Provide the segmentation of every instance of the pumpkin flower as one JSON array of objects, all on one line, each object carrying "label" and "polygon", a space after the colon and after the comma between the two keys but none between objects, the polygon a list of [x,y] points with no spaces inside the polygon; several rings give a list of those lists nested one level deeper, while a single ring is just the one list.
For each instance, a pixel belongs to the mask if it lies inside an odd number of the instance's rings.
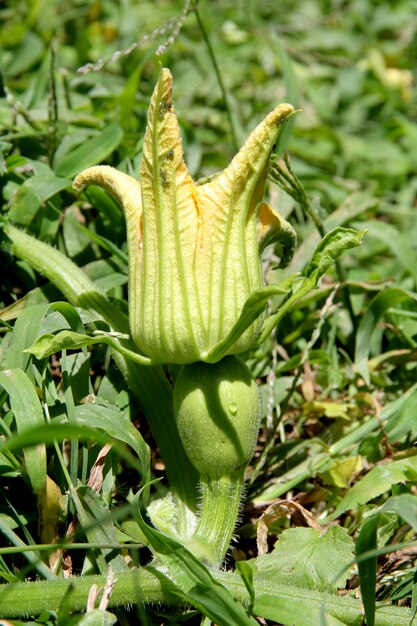
[{"label": "pumpkin flower", "polygon": [[[222,172],[206,182],[194,182],[184,161],[178,122],[172,105],[172,77],[168,69],[163,69],[153,93],[148,113],[139,181],[109,166],[90,167],[76,177],[74,186],[77,192],[92,184],[102,187],[122,206],[126,220],[129,262],[129,320],[132,337],[140,352],[158,363],[191,363],[197,361],[209,361],[212,350],[226,338],[236,323],[248,298],[264,285],[260,257],[266,245],[279,241],[284,245],[281,263],[290,257],[295,243],[295,235],[291,226],[263,200],[271,152],[283,124],[294,111],[290,104],[280,104],[259,124],[227,167]],[[227,354],[238,354],[255,345],[263,323],[262,313],[249,325],[228,350]]]}]

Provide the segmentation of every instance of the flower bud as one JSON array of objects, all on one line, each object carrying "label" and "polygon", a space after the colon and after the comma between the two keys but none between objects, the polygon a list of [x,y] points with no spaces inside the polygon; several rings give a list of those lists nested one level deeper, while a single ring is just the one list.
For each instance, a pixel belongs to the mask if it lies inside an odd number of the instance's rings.
[{"label": "flower bud", "polygon": [[[139,182],[131,177],[108,166],[92,167],[79,174],[73,183],[78,192],[90,184],[101,185],[123,206],[126,220],[129,260],[129,319],[132,338],[140,351],[155,362],[180,364],[211,360],[210,354],[232,331],[248,298],[263,285],[260,256],[265,246],[276,241],[285,242],[284,257],[290,257],[295,243],[295,233],[291,226],[268,205],[262,201],[268,173],[270,155],[283,123],[292,115],[293,107],[289,104],[278,105],[256,128],[228,166],[217,176],[202,184],[193,181],[184,162],[179,128],[172,101],[172,78],[168,69],[163,69],[151,100],[144,140]],[[263,323],[263,314],[252,322],[228,349],[227,354],[240,354],[255,345]]]}]

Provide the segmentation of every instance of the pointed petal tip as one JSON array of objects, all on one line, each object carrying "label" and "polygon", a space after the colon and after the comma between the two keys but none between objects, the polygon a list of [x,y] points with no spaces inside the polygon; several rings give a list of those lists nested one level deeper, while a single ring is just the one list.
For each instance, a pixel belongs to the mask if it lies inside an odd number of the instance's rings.
[{"label": "pointed petal tip", "polygon": [[155,90],[158,90],[159,85],[162,89],[162,93],[164,98],[172,99],[172,90],[173,78],[171,73],[169,69],[163,67],[160,72],[158,82],[155,87]]},{"label": "pointed petal tip", "polygon": [[267,116],[267,120],[271,122],[275,122],[280,123],[284,121],[297,112],[291,104],[287,103],[281,103]]},{"label": "pointed petal tip", "polygon": [[76,176],[73,182],[73,189],[79,193],[83,191],[88,185],[98,183],[96,182],[101,182],[106,174],[110,175],[116,170],[110,166],[94,166],[84,170]]},{"label": "pointed petal tip", "polygon": [[172,76],[171,72],[168,68],[164,67],[162,67],[160,73],[160,79],[165,80],[171,80],[172,82]]}]

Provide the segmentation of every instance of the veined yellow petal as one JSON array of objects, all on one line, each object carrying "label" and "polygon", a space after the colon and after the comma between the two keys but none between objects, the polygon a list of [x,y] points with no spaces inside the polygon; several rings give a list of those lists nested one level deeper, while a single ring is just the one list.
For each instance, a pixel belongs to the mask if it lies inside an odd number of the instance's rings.
[{"label": "veined yellow petal", "polygon": [[[198,203],[200,207],[201,237],[204,246],[211,251],[209,259],[197,257],[197,273],[201,276],[200,289],[206,291],[205,298],[209,312],[210,343],[221,340],[233,325],[251,292],[263,284],[259,259],[259,251],[257,239],[257,220],[256,209],[263,196],[268,172],[270,154],[283,123],[293,113],[293,107],[287,103],[277,107],[255,128],[242,148],[234,158],[228,167],[212,180],[197,187]],[[257,329],[253,326],[242,339],[242,345],[250,343],[250,333],[255,338]],[[241,348],[237,344],[236,351]]]},{"label": "veined yellow petal", "polygon": [[136,306],[137,286],[140,275],[140,271],[142,252],[142,204],[140,183],[128,175],[109,166],[95,166],[85,170],[76,177],[73,183],[74,188],[79,192],[91,184],[99,186],[109,193],[120,205],[123,209],[126,222],[128,249],[129,253],[129,300],[132,306]]},{"label": "veined yellow petal", "polygon": [[205,325],[201,313],[197,280],[194,270],[195,259],[199,236],[199,217],[194,183],[183,160],[183,152],[177,119],[172,106],[172,76],[168,69],[163,69],[153,93],[149,109],[140,171],[143,205],[143,225],[144,251],[141,272],[141,292],[149,295],[141,298],[141,308],[132,327],[132,333],[136,342],[141,346],[141,338],[146,336],[146,344],[142,349],[149,352],[149,343],[156,356],[160,353],[162,344],[173,359],[178,353],[194,352],[196,356],[206,342]]}]

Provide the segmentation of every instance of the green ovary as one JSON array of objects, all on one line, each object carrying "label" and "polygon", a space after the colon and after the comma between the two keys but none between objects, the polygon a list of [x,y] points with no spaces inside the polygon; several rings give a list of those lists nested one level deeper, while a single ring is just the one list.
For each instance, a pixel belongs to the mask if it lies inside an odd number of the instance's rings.
[{"label": "green ovary", "polygon": [[200,478],[214,480],[224,476],[231,476],[242,471],[248,464],[254,452],[259,427],[260,409],[260,400],[258,388],[248,368],[238,359],[232,356],[228,356],[214,365],[200,362],[184,366],[176,382],[174,393],[174,411],[180,436],[187,455],[200,474]]}]

